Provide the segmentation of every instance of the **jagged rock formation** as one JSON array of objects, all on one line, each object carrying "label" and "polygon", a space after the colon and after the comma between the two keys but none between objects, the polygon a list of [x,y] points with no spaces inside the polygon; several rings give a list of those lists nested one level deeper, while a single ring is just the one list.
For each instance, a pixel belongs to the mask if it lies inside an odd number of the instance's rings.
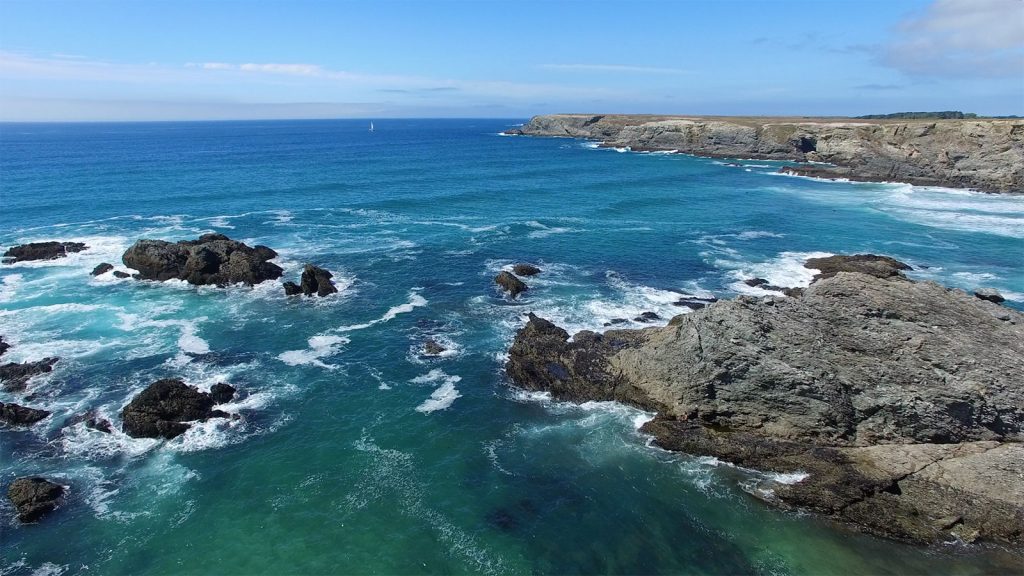
[{"label": "jagged rock formation", "polygon": [[49,411],[27,407],[12,403],[5,404],[0,401],[0,422],[13,426],[28,426],[36,423],[44,419],[51,414]]},{"label": "jagged rock formation", "polygon": [[895,181],[916,184],[979,189],[983,191],[1024,193],[1024,119],[904,120],[870,120],[839,118],[698,117],[626,115],[537,115],[521,128],[510,130],[512,134],[543,136],[564,136],[599,140],[606,146],[627,147],[637,151],[670,150],[704,156],[823,162],[836,166],[803,165],[784,168],[787,172],[810,176],[871,181]]},{"label": "jagged rock formation", "polygon": [[214,285],[223,286],[238,283],[252,285],[265,281],[279,278],[283,272],[280,267],[267,261],[278,256],[272,249],[261,245],[251,247],[220,234],[205,234],[196,240],[173,243],[160,240],[139,240],[124,253],[122,260],[125,265],[138,271],[137,279],[165,281],[172,279],[180,279],[196,285]]},{"label": "jagged rock formation", "polygon": [[3,255],[3,262],[8,263],[14,263],[23,261],[48,260],[65,257],[69,253],[80,252],[88,248],[84,243],[76,242],[66,242],[51,241],[12,246]]},{"label": "jagged rock formation", "polygon": [[62,486],[40,477],[23,477],[15,480],[8,488],[8,497],[17,509],[19,520],[24,523],[30,523],[55,510],[65,491]]},{"label": "jagged rock formation", "polygon": [[506,271],[502,271],[494,278],[494,282],[500,286],[504,291],[508,292],[511,298],[516,299],[520,293],[528,290],[528,286],[514,275]]},{"label": "jagged rock formation", "polygon": [[234,388],[224,384],[218,384],[211,388],[211,393],[201,392],[179,380],[173,379],[163,379],[153,383],[135,397],[122,411],[122,428],[125,433],[133,437],[142,437],[171,439],[187,431],[191,426],[189,422],[204,421],[210,418],[229,417],[228,413],[212,409],[215,404],[229,401],[234,396]]},{"label": "jagged rock formation", "polygon": [[315,294],[321,297],[334,293],[338,291],[331,280],[333,276],[329,271],[311,264],[306,264],[303,271],[298,285],[293,282],[285,282],[283,287],[287,296],[302,294],[308,296]]},{"label": "jagged rock formation", "polygon": [[95,267],[91,273],[92,276],[98,276],[110,271],[113,270],[114,266],[108,263],[101,263]]},{"label": "jagged rock formation", "polygon": [[[506,369],[514,384],[527,389],[549,391],[557,398],[570,401],[615,400],[658,412],[658,417],[644,427],[662,448],[711,456],[743,466],[786,474],[809,473],[801,483],[772,483],[756,493],[770,501],[818,510],[885,536],[917,542],[936,542],[951,537],[1017,542],[1024,540],[1024,413],[1024,315],[957,290],[885,273],[885,258],[866,256],[831,261],[835,274],[816,281],[797,297],[738,298],[714,303],[672,319],[667,327],[570,335],[534,315],[514,339]],[[866,267],[877,274],[846,271]]]},{"label": "jagged rock formation", "polygon": [[7,363],[0,366],[0,384],[3,390],[9,392],[19,392],[25,389],[29,381],[35,376],[45,373],[51,372],[53,366],[59,359],[55,357],[49,357],[38,361],[21,363]]},{"label": "jagged rock formation", "polygon": [[3,336],[0,336],[0,356],[1,356],[12,346],[7,342],[6,342]]}]

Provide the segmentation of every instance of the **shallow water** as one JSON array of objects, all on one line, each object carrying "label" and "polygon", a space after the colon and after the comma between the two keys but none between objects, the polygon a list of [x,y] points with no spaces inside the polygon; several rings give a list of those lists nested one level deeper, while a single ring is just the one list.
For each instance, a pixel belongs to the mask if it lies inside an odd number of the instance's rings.
[{"label": "shallow water", "polygon": [[[678,155],[619,153],[572,140],[499,137],[511,121],[380,121],[374,134],[355,121],[43,125],[0,125],[0,246],[49,239],[85,241],[91,249],[62,260],[0,266],[0,332],[14,342],[5,362],[61,356],[53,375],[34,381],[31,404],[55,413],[32,431],[0,430],[0,479],[40,473],[71,486],[67,504],[37,525],[19,526],[8,503],[2,506],[3,574],[54,573],[693,573],[697,574],[982,573],[1011,571],[1020,553],[992,547],[913,547],[865,536],[815,516],[771,509],[745,492],[764,478],[756,473],[655,449],[636,429],[651,415],[606,402],[572,406],[511,390],[501,371],[504,354],[525,313],[533,311],[573,331],[654,310],[667,321],[680,294],[763,294],[740,280],[758,275],[780,285],[810,281],[801,259],[815,253],[883,252],[914,265],[912,276],[963,288],[997,287],[1017,309],[1024,307],[1024,198],[885,184],[830,183],[773,174],[779,163],[743,160],[742,166]],[[185,239],[213,231],[275,248],[290,280],[308,260],[332,271],[341,293],[321,300],[284,297],[280,282],[224,289],[89,276],[98,262],[120,263],[120,254],[137,238]],[[179,377],[204,389],[223,380],[239,388],[243,397],[230,406],[242,420],[210,421],[169,442],[134,439],[61,424],[91,408],[114,420],[134,393],[161,377]],[[534,262],[545,270],[516,303],[500,297],[490,278],[518,260]],[[419,346],[431,336],[449,349],[439,358],[422,357]]]}]

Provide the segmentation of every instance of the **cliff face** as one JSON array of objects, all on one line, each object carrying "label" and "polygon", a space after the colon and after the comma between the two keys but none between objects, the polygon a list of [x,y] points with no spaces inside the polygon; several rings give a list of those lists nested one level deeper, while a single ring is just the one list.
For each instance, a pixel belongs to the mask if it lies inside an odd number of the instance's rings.
[{"label": "cliff face", "polygon": [[616,400],[659,412],[645,428],[662,448],[715,457],[747,467],[807,478],[795,483],[780,482],[763,485],[755,494],[772,502],[812,508],[886,536],[921,542],[941,541],[951,534],[968,541],[978,538],[1014,542],[1024,540],[1024,418],[1024,314],[930,282],[912,282],[899,274],[885,277],[841,270],[833,277],[816,280],[802,295],[790,298],[739,298],[676,317],[664,328],[579,333],[570,340],[564,330],[533,316],[512,345],[506,371],[519,387],[550,391],[556,398],[573,401]]},{"label": "cliff face", "polygon": [[895,181],[915,184],[967,188],[991,192],[1024,193],[1024,120],[936,120],[882,121],[822,119],[818,120],[769,118],[687,117],[614,115],[548,115],[535,117],[523,126],[508,133],[539,136],[565,136],[600,140],[607,146],[629,147],[634,150],[672,150],[695,155],[820,162],[832,164],[836,167],[796,166],[786,170],[796,174],[867,181]]}]

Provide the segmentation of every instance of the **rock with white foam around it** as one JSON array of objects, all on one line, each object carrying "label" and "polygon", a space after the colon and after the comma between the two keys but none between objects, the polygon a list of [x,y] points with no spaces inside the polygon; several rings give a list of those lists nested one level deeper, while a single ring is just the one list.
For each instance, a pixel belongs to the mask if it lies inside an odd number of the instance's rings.
[{"label": "rock with white foam around it", "polygon": [[76,242],[68,242],[48,241],[14,246],[8,249],[3,255],[3,262],[8,263],[13,263],[25,261],[50,260],[66,257],[68,253],[80,252],[89,248],[84,243]]},{"label": "rock with white foam around it", "polygon": [[8,488],[8,497],[18,511],[18,518],[23,523],[29,523],[34,522],[56,509],[65,492],[65,487],[40,477],[23,477],[15,480]]},{"label": "rock with white foam around it", "polygon": [[180,435],[190,428],[191,422],[202,421],[212,418],[228,418],[229,414],[212,408],[216,404],[229,401],[234,394],[234,389],[226,384],[219,384],[212,388],[210,393],[201,392],[195,388],[175,379],[164,379],[155,382],[133,398],[122,412],[122,430],[131,437],[161,438],[170,439]]},{"label": "rock with white foam around it", "polygon": [[268,261],[278,255],[266,246],[259,245],[252,247],[219,234],[206,234],[195,240],[173,243],[160,240],[139,240],[124,253],[122,260],[127,267],[138,270],[137,279],[164,281],[174,279],[180,279],[196,285],[213,285],[222,286],[239,283],[250,285],[282,277],[283,269]]}]

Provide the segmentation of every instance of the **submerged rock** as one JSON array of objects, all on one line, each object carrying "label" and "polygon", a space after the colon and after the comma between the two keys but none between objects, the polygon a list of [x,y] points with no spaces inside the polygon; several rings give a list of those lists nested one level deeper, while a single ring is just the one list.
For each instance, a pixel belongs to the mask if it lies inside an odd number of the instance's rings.
[{"label": "submerged rock", "polygon": [[295,283],[290,281],[283,282],[283,286],[286,296],[290,296],[302,294],[302,290],[299,285]]},{"label": "submerged rock", "polygon": [[632,320],[643,323],[651,322],[656,320],[660,320],[661,318],[656,312],[646,311]]},{"label": "submerged rock", "polygon": [[509,293],[510,297],[514,299],[521,293],[528,290],[528,286],[518,278],[512,274],[506,271],[502,271],[494,278],[494,282],[500,286],[504,290]]},{"label": "submerged rock", "polygon": [[95,267],[91,273],[92,276],[98,276],[110,271],[113,270],[114,266],[108,263],[101,263]]},{"label": "submerged rock", "polygon": [[59,359],[55,357],[49,357],[38,361],[21,363],[9,363],[0,365],[0,382],[4,391],[11,392],[18,392],[24,390],[31,379],[40,374],[51,372],[53,366]]},{"label": "submerged rock", "polygon": [[[814,281],[799,298],[760,299],[743,296],[673,318],[668,327],[577,334],[570,342],[567,332],[532,314],[511,347],[505,371],[516,385],[529,390],[547,390],[556,398],[570,401],[617,400],[659,413],[644,429],[662,447],[788,475],[754,493],[770,501],[814,509],[888,537],[918,542],[937,542],[955,536],[1018,543],[1024,538],[1024,443],[1024,390],[1018,379],[1024,372],[1024,315],[1007,308],[1008,322],[993,314],[990,305],[962,292],[930,282],[913,282],[898,273],[902,268],[880,257],[861,258],[819,268],[836,274]],[[849,262],[865,271],[838,274]]]},{"label": "submerged rock", "polygon": [[279,278],[283,272],[280,267],[267,261],[277,256],[276,252],[265,246],[252,247],[219,234],[206,234],[195,240],[172,243],[160,240],[139,240],[124,253],[122,260],[125,265],[139,271],[136,277],[140,279],[163,281],[174,279],[184,280],[195,285],[214,285],[223,286],[238,283],[252,285],[265,281]]},{"label": "submerged rock", "polygon": [[128,273],[121,271],[116,270],[112,273],[114,277],[122,279],[131,277]]},{"label": "submerged rock", "polygon": [[224,383],[217,383],[212,386],[209,393],[210,397],[215,404],[221,404],[229,402],[233,399],[237,390],[231,385]]},{"label": "submerged rock", "polygon": [[439,343],[433,338],[428,338],[423,344],[423,354],[430,356],[435,356],[439,355],[447,350],[446,348]]},{"label": "submerged rock", "polygon": [[999,292],[994,289],[988,288],[980,288],[974,291],[974,295],[979,299],[999,304],[1005,301],[1005,299]]},{"label": "submerged rock", "polygon": [[31,523],[56,509],[59,502],[65,492],[64,487],[40,477],[23,477],[15,480],[8,488],[8,497],[17,509],[19,520],[24,523]]},{"label": "submerged rock", "polygon": [[229,393],[225,388],[219,388],[208,393],[201,392],[178,379],[163,379],[153,383],[132,399],[122,412],[122,428],[125,433],[133,437],[142,437],[171,439],[183,433],[190,428],[189,422],[202,421],[216,417],[229,417],[227,413],[213,409],[213,406],[233,396],[233,387]]},{"label": "submerged rock", "polygon": [[36,423],[44,419],[51,414],[49,411],[31,408],[12,403],[5,404],[0,401],[0,421],[13,426],[28,426]]},{"label": "submerged rock", "polygon": [[51,241],[12,246],[3,255],[4,263],[14,263],[23,261],[50,260],[64,257],[68,254],[82,251],[88,248],[84,243],[76,242],[66,242]]},{"label": "submerged rock", "polygon": [[526,263],[518,263],[513,266],[513,273],[518,276],[527,276],[527,277],[539,274],[543,271],[534,265]]}]

